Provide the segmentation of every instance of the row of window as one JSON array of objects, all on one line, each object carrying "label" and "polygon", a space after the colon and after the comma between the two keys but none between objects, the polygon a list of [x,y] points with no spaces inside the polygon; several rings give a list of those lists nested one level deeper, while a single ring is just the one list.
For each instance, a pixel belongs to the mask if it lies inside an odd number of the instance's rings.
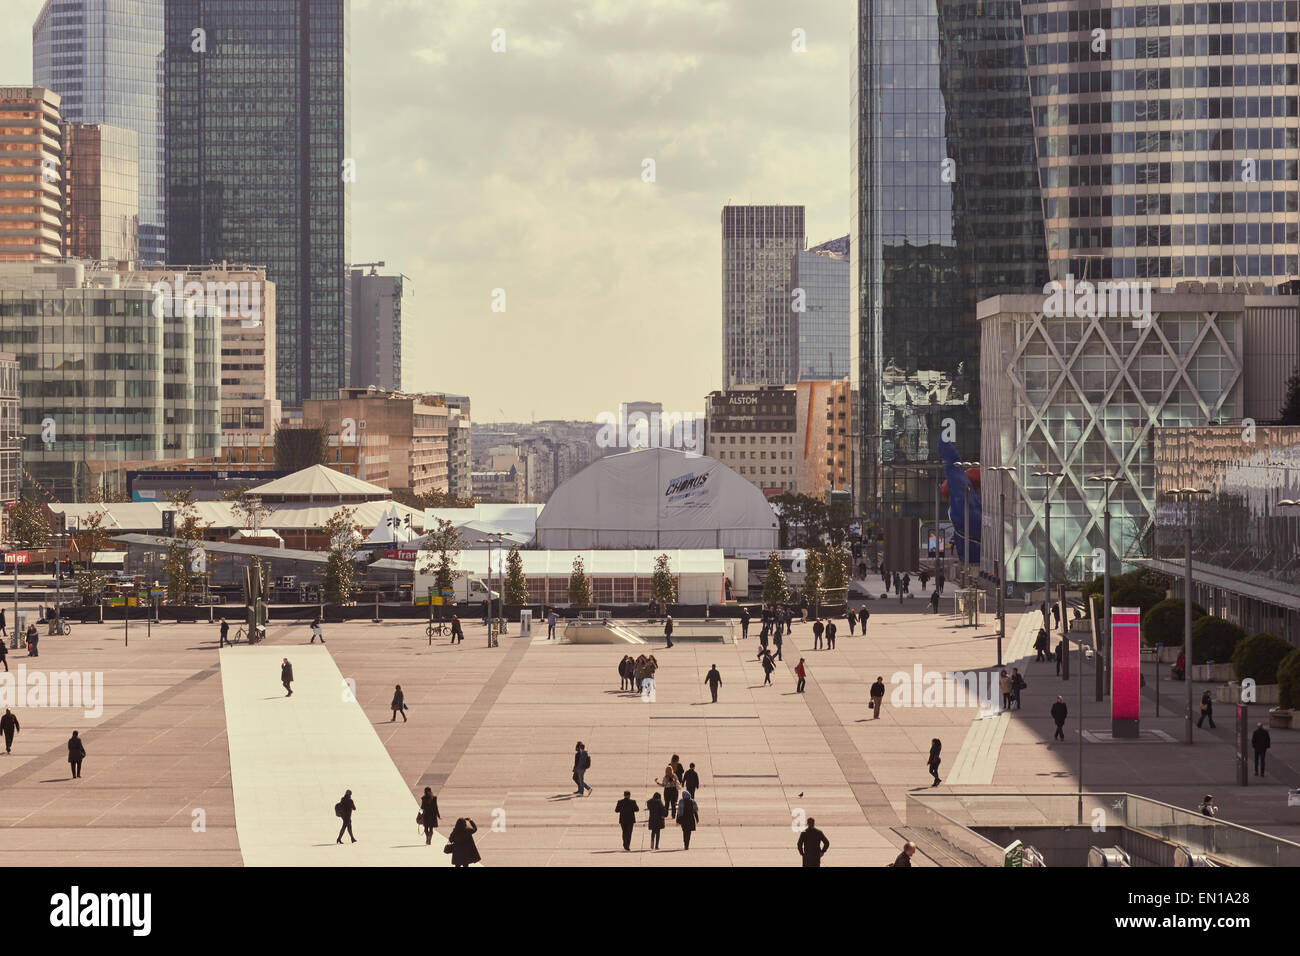
[{"label": "row of window", "polygon": [[1196,67],[1178,67],[1162,69],[1143,70],[1075,69],[1054,71],[1048,74],[1030,76],[1030,89],[1035,95],[1046,96],[1070,93],[1107,93],[1119,91],[1154,89],[1185,89],[1203,85],[1195,81],[1200,77]]},{"label": "row of window", "polygon": [[1298,257],[1294,255],[1237,255],[1233,256],[1205,256],[1082,258],[1069,260],[1069,271],[1076,275],[1088,275],[1101,279],[1184,278],[1236,278],[1262,276],[1292,277],[1297,275]]},{"label": "row of window", "polygon": [[[1212,245],[1245,245],[1296,244],[1299,226],[1294,221],[1285,223],[1246,223],[1207,225],[1181,225],[1129,226],[1105,228],[1072,228],[1068,230],[1068,248],[1083,248]],[[1049,230],[1058,235],[1064,230]]]},{"label": "row of window", "polygon": [[1298,207],[1297,192],[1250,192],[1186,193],[1162,193],[1063,197],[1045,199],[1045,209],[1047,218],[1077,218],[1123,216],[1275,212],[1296,212]]},{"label": "row of window", "polygon": [[1104,50],[1095,50],[1093,40],[1027,44],[1026,60],[1029,66],[1069,63],[1103,62],[1117,60],[1168,58],[1172,57],[1293,54],[1297,52],[1297,35],[1293,33],[1200,33],[1168,37],[1111,38]]},{"label": "row of window", "polygon": [[[1131,153],[1234,151],[1280,149],[1294,149],[1297,144],[1297,128],[1237,130],[1240,137],[1226,135],[1226,131],[1186,130],[1160,130],[1074,135],[1047,136],[1038,138],[1040,156],[1056,156],[1105,155]],[[1242,145],[1235,145],[1239,137]],[[1253,139],[1253,145],[1247,145]]]},{"label": "row of window", "polygon": [[1163,162],[1096,164],[1045,167],[1041,169],[1041,184],[1045,188],[1196,182],[1241,182],[1244,175],[1253,175],[1256,182],[1289,181],[1297,179],[1297,161],[1280,160],[1260,160],[1248,166],[1236,161]]},{"label": "row of window", "polygon": [[[1137,28],[1202,24],[1280,22],[1295,21],[1300,14],[1300,4],[1295,0],[1261,0],[1261,2],[1232,2],[1170,4],[1158,3],[1113,9],[1067,10],[1024,15],[1024,31],[1030,35],[1118,28]],[[1024,0],[1022,7],[1030,7],[1049,0]]]}]

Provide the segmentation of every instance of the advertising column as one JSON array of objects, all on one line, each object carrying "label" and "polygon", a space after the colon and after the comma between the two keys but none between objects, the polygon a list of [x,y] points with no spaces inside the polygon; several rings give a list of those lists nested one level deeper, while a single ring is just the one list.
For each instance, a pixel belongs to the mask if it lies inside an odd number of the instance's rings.
[{"label": "advertising column", "polygon": [[1111,677],[1112,721],[1112,735],[1116,738],[1135,738],[1139,736],[1140,690],[1141,685],[1140,662],[1140,608],[1112,608],[1111,623],[1113,662]]}]

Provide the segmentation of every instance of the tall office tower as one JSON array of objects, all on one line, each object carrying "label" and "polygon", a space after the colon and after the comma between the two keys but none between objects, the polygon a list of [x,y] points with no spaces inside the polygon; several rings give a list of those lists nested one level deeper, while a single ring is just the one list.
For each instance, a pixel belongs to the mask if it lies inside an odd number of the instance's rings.
[{"label": "tall office tower", "polygon": [[402,387],[403,323],[403,304],[408,291],[404,276],[380,276],[372,269],[369,275],[357,269],[351,272],[352,317],[351,330],[352,342],[351,385],[362,388],[373,385],[384,390],[400,391]]},{"label": "tall office tower", "polygon": [[307,398],[335,399],[349,377],[349,194],[352,158],[348,146],[348,0],[261,0],[256,4],[222,0],[168,0],[165,13],[166,190],[169,261],[200,265],[225,260],[264,265],[277,297],[276,351],[278,396],[285,407],[300,407]]},{"label": "tall office tower", "polygon": [[0,87],[0,261],[35,261],[56,259],[62,255],[64,241],[62,199],[62,148],[58,94],[42,87]]},{"label": "tall office tower", "polygon": [[850,298],[848,236],[795,254],[791,264],[791,290],[800,298],[793,315],[797,343],[798,381],[819,381],[836,380],[849,376]]},{"label": "tall office tower", "polygon": [[33,25],[33,81],[60,94],[62,118],[68,123],[107,124],[137,133],[140,211],[139,254],[144,261],[161,262],[165,256],[162,77],[159,67],[163,44],[163,0],[46,0]]},{"label": "tall office tower", "polygon": [[1136,279],[1168,288],[1183,278],[1222,278],[1278,284],[1297,276],[1298,37],[1300,14],[1297,2],[1205,3],[1103,3],[1098,0],[1023,2],[1026,47],[1051,270],[1053,279]]},{"label": "tall office tower", "polygon": [[63,128],[64,164],[64,213],[65,255],[74,259],[133,261],[138,259],[139,200],[138,139],[135,131],[102,124],[65,124]]},{"label": "tall office tower", "polygon": [[979,341],[975,303],[998,292],[1041,291],[1047,271],[1019,0],[860,0],[852,98],[851,302],[854,313],[851,364],[862,434],[855,504],[868,519],[932,514],[934,475],[940,437],[952,437],[959,454],[972,459],[979,454]]},{"label": "tall office tower", "polygon": [[790,296],[790,267],[794,253],[805,248],[804,206],[724,206],[722,212],[722,276],[723,388],[731,388],[738,385],[785,384],[797,380],[797,347]]}]

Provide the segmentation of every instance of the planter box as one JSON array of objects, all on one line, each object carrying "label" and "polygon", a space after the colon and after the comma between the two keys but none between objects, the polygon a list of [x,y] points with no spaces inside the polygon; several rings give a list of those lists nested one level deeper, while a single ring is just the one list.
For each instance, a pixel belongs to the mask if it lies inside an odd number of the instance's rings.
[{"label": "planter box", "polygon": [[1279,729],[1290,729],[1293,721],[1293,712],[1285,709],[1278,708],[1269,711],[1269,724],[1270,728]]},{"label": "planter box", "polygon": [[1218,683],[1231,681],[1235,676],[1235,669],[1231,663],[1217,663],[1212,665],[1192,665],[1190,669],[1190,676],[1193,681],[1210,682]]},{"label": "planter box", "polygon": [[[1241,703],[1241,686],[1239,681],[1232,681],[1227,684],[1220,686],[1217,690],[1215,698],[1218,702],[1233,704]],[[1279,684],[1261,685],[1256,684],[1255,689],[1255,699],[1253,703],[1271,705],[1276,705],[1279,700]]]}]

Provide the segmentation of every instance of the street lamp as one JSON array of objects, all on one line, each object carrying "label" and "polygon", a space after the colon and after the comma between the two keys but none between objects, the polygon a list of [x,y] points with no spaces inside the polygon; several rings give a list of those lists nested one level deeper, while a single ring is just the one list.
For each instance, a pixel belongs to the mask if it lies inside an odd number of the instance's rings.
[{"label": "street lamp", "polygon": [[[967,589],[970,585],[969,576],[971,530],[969,522],[969,505],[971,484],[967,478],[968,486],[963,495],[964,514],[963,523],[963,587]],[[977,468],[981,466],[978,461],[956,461],[955,465],[965,471],[971,468]]]},{"label": "street lamp", "polygon": [[1002,666],[1002,651],[1005,638],[1005,593],[1006,587],[1005,572],[1005,513],[1004,474],[1014,472],[1014,466],[991,466],[988,470],[998,474],[998,543],[996,564],[998,585],[997,613],[999,620],[999,630],[997,642],[997,665]]},{"label": "street lamp", "polygon": [[[1105,669],[1108,674],[1113,666],[1113,648],[1111,642],[1111,544],[1109,499],[1114,485],[1124,479],[1113,476],[1098,475],[1089,477],[1088,481],[1101,483],[1105,485],[1104,514],[1103,518],[1104,524],[1105,553],[1104,562],[1104,588],[1103,595],[1104,603],[1103,620],[1097,633],[1104,636],[1107,652]],[[1096,700],[1101,701],[1104,695],[1104,677],[1099,654],[1097,671]]]},{"label": "street lamp", "polygon": [[[1044,628],[1050,634],[1053,629],[1050,617],[1050,611],[1056,605],[1052,594],[1051,563],[1053,546],[1050,530],[1050,501],[1052,489],[1049,481],[1044,497],[1045,507],[1045,516],[1044,520],[1046,541],[1045,556],[1045,600],[1043,607]],[[1032,472],[1033,476],[1051,479],[1059,479],[1064,477],[1064,472],[1043,470]],[[1062,679],[1068,679],[1068,648],[1062,657],[1063,667]],[[1064,608],[1060,616],[1064,619]]]},{"label": "street lamp", "polygon": [[1199,496],[1211,494],[1211,489],[1185,487],[1167,492],[1165,496],[1178,500],[1186,501],[1185,549],[1184,610],[1184,647],[1186,691],[1185,736],[1187,745],[1193,744],[1193,690],[1191,676],[1192,656],[1192,501]]}]

